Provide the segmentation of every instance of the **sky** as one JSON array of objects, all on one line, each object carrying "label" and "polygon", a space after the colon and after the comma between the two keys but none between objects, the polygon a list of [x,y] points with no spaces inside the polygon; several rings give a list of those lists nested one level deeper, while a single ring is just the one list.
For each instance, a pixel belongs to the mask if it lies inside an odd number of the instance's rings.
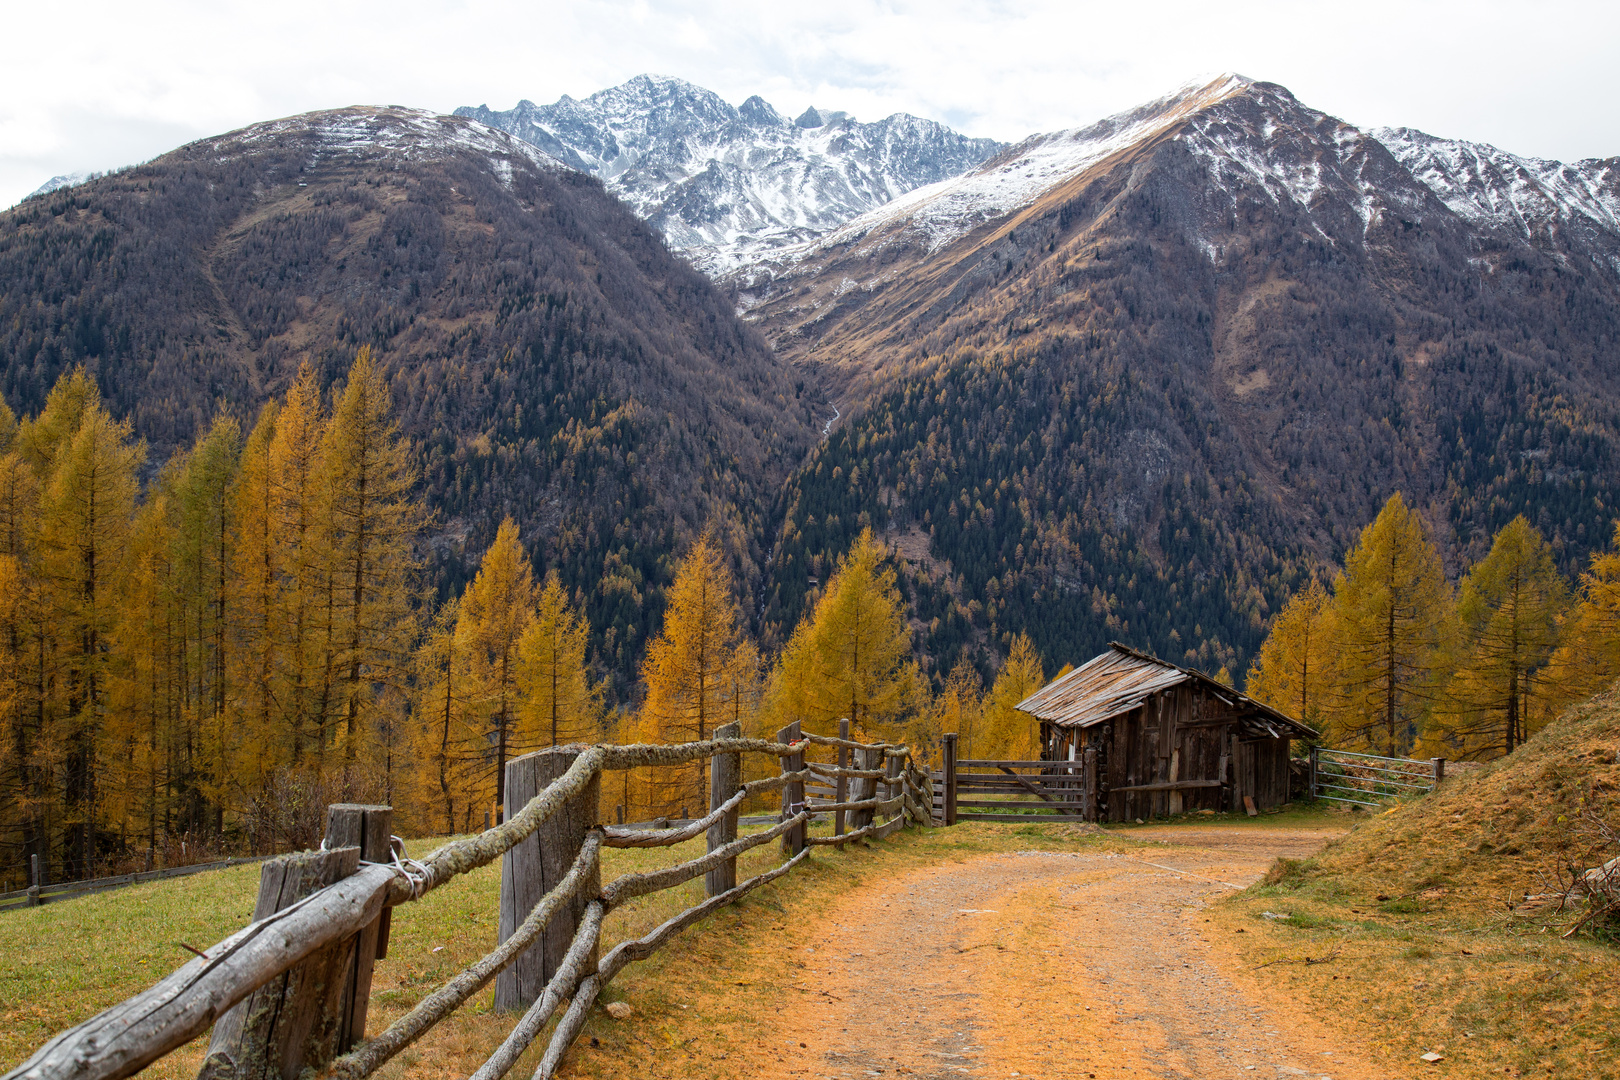
[{"label": "sky", "polygon": [[959,3],[954,0],[817,0],[815,4],[692,0],[350,3],[344,0],[81,2],[69,7],[5,0],[0,22],[12,44],[0,69],[0,206],[9,206],[56,174],[109,170],[149,159],[192,140],[279,116],[356,104],[398,104],[449,112],[462,104],[509,108],[523,97],[544,104],[566,93],[578,98],[646,72],[678,76],[713,90],[736,105],[756,92],[789,116],[812,104],[872,120],[899,110],[943,121],[968,134],[1012,141],[1036,132],[1079,126],[1226,70],[1285,85],[1303,102],[1360,126],[1413,126],[1437,135],[1488,142],[1516,153],[1565,160],[1620,155],[1620,102],[1612,83],[1620,59],[1620,2],[1250,2],[1092,2]]}]

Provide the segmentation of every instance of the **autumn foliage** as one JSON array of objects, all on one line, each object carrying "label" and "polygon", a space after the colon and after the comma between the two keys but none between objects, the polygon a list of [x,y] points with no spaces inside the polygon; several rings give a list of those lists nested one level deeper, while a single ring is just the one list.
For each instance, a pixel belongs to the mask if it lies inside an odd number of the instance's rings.
[{"label": "autumn foliage", "polygon": [[1620,554],[1598,553],[1574,590],[1558,571],[1550,545],[1522,515],[1498,530],[1487,555],[1461,575],[1455,590],[1447,583],[1436,546],[1419,515],[1397,493],[1361,533],[1331,591],[1315,580],[1294,595],[1276,617],[1246,680],[1248,693],[1321,729],[1325,745],[1380,754],[1484,760],[1510,753],[1567,708],[1620,679],[1620,656],[1614,631],[1620,624]]}]

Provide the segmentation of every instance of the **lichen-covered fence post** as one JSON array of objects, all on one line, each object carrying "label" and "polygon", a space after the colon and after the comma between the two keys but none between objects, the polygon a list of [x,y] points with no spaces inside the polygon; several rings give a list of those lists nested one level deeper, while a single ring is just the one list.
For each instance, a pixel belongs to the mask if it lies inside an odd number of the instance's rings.
[{"label": "lichen-covered fence post", "polygon": [[[805,786],[802,780],[794,780],[785,785],[782,792],[782,821],[805,809]],[[802,823],[786,831],[782,837],[782,851],[789,856],[793,856],[806,849],[807,827]],[[796,753],[779,757],[783,774],[796,773],[804,769],[805,755],[802,749]],[[795,721],[778,731],[778,742],[786,744],[798,743],[801,739],[800,721]]]},{"label": "lichen-covered fence post", "polygon": [[[362,931],[330,944],[254,990],[216,1021],[199,1080],[235,1080],[242,1077],[297,1077],[304,1068],[320,1069],[341,1051],[339,1042],[349,1027],[350,977]],[[253,916],[257,922],[356,872],[362,852],[358,845],[312,852],[302,852],[267,861],[261,869],[260,889]]]},{"label": "lichen-covered fence post", "polygon": [[[835,802],[841,804],[847,800],[849,790],[848,779],[841,771],[849,766],[850,756],[848,747],[841,745],[837,747],[836,763],[840,772],[835,781]],[[843,809],[837,809],[834,818],[834,835],[841,837],[846,833],[847,812]],[[838,721],[838,739],[847,741],[850,737],[850,719],[843,718]],[[840,843],[836,846],[841,850],[844,844]]]},{"label": "lichen-covered fence post", "polygon": [[[741,755],[737,753],[716,753],[710,759],[710,813],[717,811],[739,790],[741,776]],[[735,808],[723,815],[721,820],[710,826],[707,832],[707,849],[711,852],[738,838],[738,812]],[[705,874],[706,896],[713,897],[736,887],[736,859],[732,858]],[[735,722],[717,728],[713,736],[718,739],[732,739],[741,737],[741,724]]]},{"label": "lichen-covered fence post", "polygon": [[[567,875],[597,814],[600,778],[595,776],[534,832],[503,854],[498,942],[504,942],[517,931],[537,902]],[[494,1008],[505,1011],[525,1009],[537,1000],[565,957],[590,898],[598,889],[599,874],[552,920],[539,940],[496,977]],[[582,745],[547,748],[506,763],[505,819],[510,822],[531,800],[567,771],[585,749]]]}]

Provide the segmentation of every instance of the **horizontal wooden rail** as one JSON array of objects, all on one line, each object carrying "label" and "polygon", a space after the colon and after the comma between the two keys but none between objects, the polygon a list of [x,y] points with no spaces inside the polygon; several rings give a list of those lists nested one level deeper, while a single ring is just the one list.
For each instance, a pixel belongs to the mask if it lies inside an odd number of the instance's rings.
[{"label": "horizontal wooden rail", "polygon": [[248,856],[180,866],[76,881],[47,884],[38,887],[0,893],[0,911],[59,902],[77,897],[154,881],[171,879],[261,862],[271,856]]},{"label": "horizontal wooden rail", "polygon": [[958,807],[1035,809],[1054,810],[1083,809],[1086,803],[1078,801],[1045,801],[1023,800],[1019,801],[1007,800],[1003,801],[993,800],[970,800],[958,798],[957,803]]},{"label": "horizontal wooden rail", "polygon": [[667,889],[699,876],[708,870],[752,848],[776,838],[791,829],[808,821],[809,812],[801,812],[786,819],[770,829],[735,841],[698,858],[663,869],[620,877],[602,889],[601,898],[610,909],[632,898]]},{"label": "horizontal wooden rail", "polygon": [[1202,779],[1198,780],[1170,781],[1136,785],[1127,785],[1110,788],[1110,792],[1172,791],[1211,788],[1223,787],[1223,781],[1216,779]]},{"label": "horizontal wooden rail", "polygon": [[605,826],[605,845],[611,848],[634,848],[668,846],[695,838],[739,806],[750,796],[763,791],[779,789],[792,780],[805,778],[807,771],[769,777],[746,784],[730,799],[704,817],[691,820],[679,827],[666,829],[633,829],[622,826]]}]

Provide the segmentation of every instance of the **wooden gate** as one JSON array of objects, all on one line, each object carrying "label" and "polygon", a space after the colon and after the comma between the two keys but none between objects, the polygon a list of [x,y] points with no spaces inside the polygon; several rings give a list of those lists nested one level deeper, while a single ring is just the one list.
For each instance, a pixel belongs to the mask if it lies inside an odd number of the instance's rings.
[{"label": "wooden gate", "polygon": [[963,759],[956,758],[957,735],[945,734],[943,738],[942,768],[931,773],[934,791],[933,812],[935,821],[948,825],[961,821],[1025,823],[1062,819],[1096,821],[1098,787],[1096,749],[1088,748],[1077,761],[1047,761]]}]

